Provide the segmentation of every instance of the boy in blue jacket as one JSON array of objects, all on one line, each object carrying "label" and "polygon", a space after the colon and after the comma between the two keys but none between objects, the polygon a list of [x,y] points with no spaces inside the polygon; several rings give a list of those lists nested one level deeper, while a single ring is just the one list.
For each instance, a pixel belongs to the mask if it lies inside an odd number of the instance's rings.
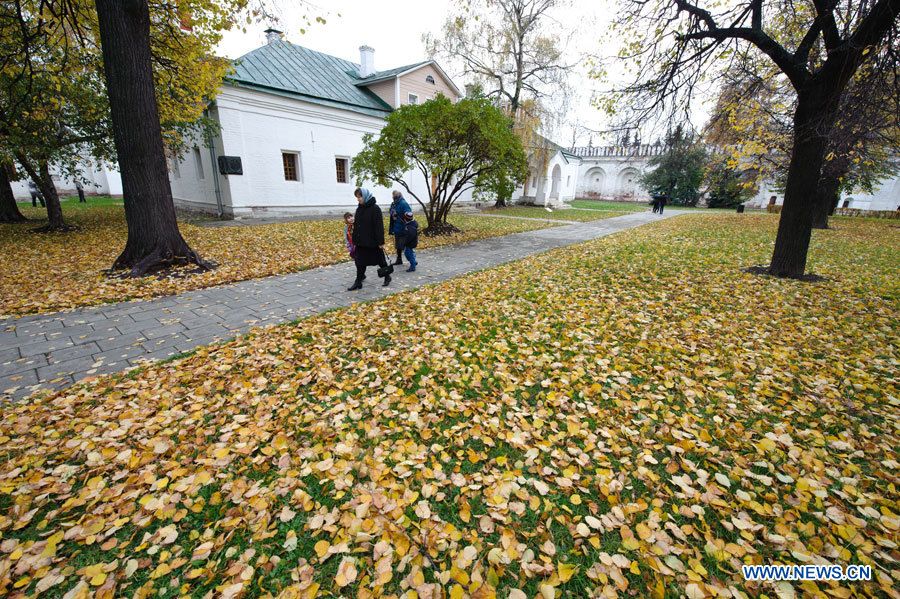
[{"label": "boy in blue jacket", "polygon": [[413,213],[410,211],[405,213],[402,218],[403,224],[403,252],[407,259],[410,265],[406,272],[416,272],[417,262],[415,251],[418,241],[418,224],[414,219]]}]

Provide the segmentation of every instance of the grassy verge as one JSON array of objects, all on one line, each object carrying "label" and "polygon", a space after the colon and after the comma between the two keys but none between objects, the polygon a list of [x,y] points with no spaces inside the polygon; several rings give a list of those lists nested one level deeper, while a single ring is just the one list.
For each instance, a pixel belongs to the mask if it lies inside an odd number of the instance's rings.
[{"label": "grassy verge", "polygon": [[522,206],[512,206],[504,208],[490,208],[483,211],[487,214],[523,218],[562,220],[577,222],[584,222],[620,216],[630,211],[624,209],[589,212],[578,210],[558,209],[548,212],[544,207]]},{"label": "grassy verge", "polygon": [[[0,317],[49,312],[85,306],[166,295],[238,281],[299,271],[349,259],[342,241],[343,224],[339,219],[293,222],[253,226],[206,228],[185,222],[180,225],[183,235],[200,255],[219,264],[214,271],[196,274],[183,269],[165,277],[150,276],[139,279],[109,278],[105,273],[125,245],[126,227],[120,198],[90,197],[87,204],[78,204],[77,197],[64,200],[63,209],[67,221],[78,226],[80,230],[63,234],[38,235],[31,232],[46,213],[40,208],[24,207],[23,211],[34,223],[0,225]],[[455,235],[421,239],[420,248],[425,249],[552,226],[548,223],[498,219],[462,214],[449,219],[463,231]]]}]

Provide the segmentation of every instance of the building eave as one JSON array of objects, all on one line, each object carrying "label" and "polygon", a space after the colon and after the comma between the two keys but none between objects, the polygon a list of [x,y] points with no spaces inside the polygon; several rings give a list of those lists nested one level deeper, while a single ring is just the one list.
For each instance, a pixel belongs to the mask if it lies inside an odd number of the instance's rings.
[{"label": "building eave", "polygon": [[317,104],[383,118],[393,111],[392,107],[378,97],[378,100],[385,108],[377,108],[350,103],[328,98],[305,94],[281,88],[226,78],[225,83],[232,86],[259,91],[271,94]]}]

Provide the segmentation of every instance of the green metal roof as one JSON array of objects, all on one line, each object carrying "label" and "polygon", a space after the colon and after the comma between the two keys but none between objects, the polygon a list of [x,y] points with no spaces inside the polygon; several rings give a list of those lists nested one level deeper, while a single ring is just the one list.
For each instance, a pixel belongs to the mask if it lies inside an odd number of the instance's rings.
[{"label": "green metal roof", "polygon": [[420,62],[383,71],[376,72],[364,78],[356,78],[356,85],[367,85],[382,80],[391,78],[406,71],[417,68],[430,63],[430,60]]},{"label": "green metal roof", "polygon": [[[572,159],[578,160],[579,162],[583,161],[581,157],[549,139],[537,133],[536,137],[542,142],[542,146],[546,148],[550,148],[561,153],[566,160],[567,164]],[[536,144],[532,142],[531,147],[536,148],[540,147]]]},{"label": "green metal roof", "polygon": [[372,116],[383,117],[393,109],[389,105],[368,89],[356,85],[360,80],[355,74],[358,68],[357,64],[281,40],[269,43],[246,54],[235,61],[233,73],[227,77],[227,81],[238,86],[254,88],[323,105],[350,110]]}]

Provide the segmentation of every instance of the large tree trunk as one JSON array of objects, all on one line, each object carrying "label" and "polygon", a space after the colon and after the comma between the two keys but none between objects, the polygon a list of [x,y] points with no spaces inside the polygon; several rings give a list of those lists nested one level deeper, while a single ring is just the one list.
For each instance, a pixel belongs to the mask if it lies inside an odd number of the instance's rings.
[{"label": "large tree trunk", "polygon": [[49,166],[48,161],[44,160],[39,163],[39,178],[36,182],[45,200],[48,217],[48,225],[40,230],[49,231],[65,231],[69,229],[64,220],[59,196],[49,170]]},{"label": "large tree trunk", "polygon": [[818,195],[812,227],[815,229],[828,229],[828,218],[833,212],[839,200],[840,194],[840,179],[830,174],[823,174],[819,184]]},{"label": "large tree trunk", "polygon": [[193,263],[205,268],[210,268],[187,244],[179,231],[167,171],[152,72],[149,33],[150,22],[147,0],[97,0],[96,4],[114,137],[123,186],[124,203],[128,232],[126,247],[113,265],[114,269],[131,268],[131,276],[139,276],[171,266]]},{"label": "large tree trunk", "polygon": [[0,163],[0,223],[14,223],[25,222],[27,219],[23,216],[19,210],[12,190],[8,167],[8,165]]},{"label": "large tree trunk", "polygon": [[785,198],[768,273],[777,277],[801,278],[805,272],[813,220],[818,201],[817,189],[824,160],[826,141],[825,132],[833,122],[833,109],[829,111],[829,106],[822,87],[817,86],[810,91],[804,90],[798,93],[798,104],[794,117],[794,141],[785,190]]},{"label": "large tree trunk", "polygon": [[35,183],[44,199],[48,217],[47,225],[37,228],[34,232],[64,232],[73,229],[65,223],[58,194],[49,169],[49,164],[47,160],[41,159],[36,170],[33,164],[23,155],[17,153],[17,159],[29,176]]}]

